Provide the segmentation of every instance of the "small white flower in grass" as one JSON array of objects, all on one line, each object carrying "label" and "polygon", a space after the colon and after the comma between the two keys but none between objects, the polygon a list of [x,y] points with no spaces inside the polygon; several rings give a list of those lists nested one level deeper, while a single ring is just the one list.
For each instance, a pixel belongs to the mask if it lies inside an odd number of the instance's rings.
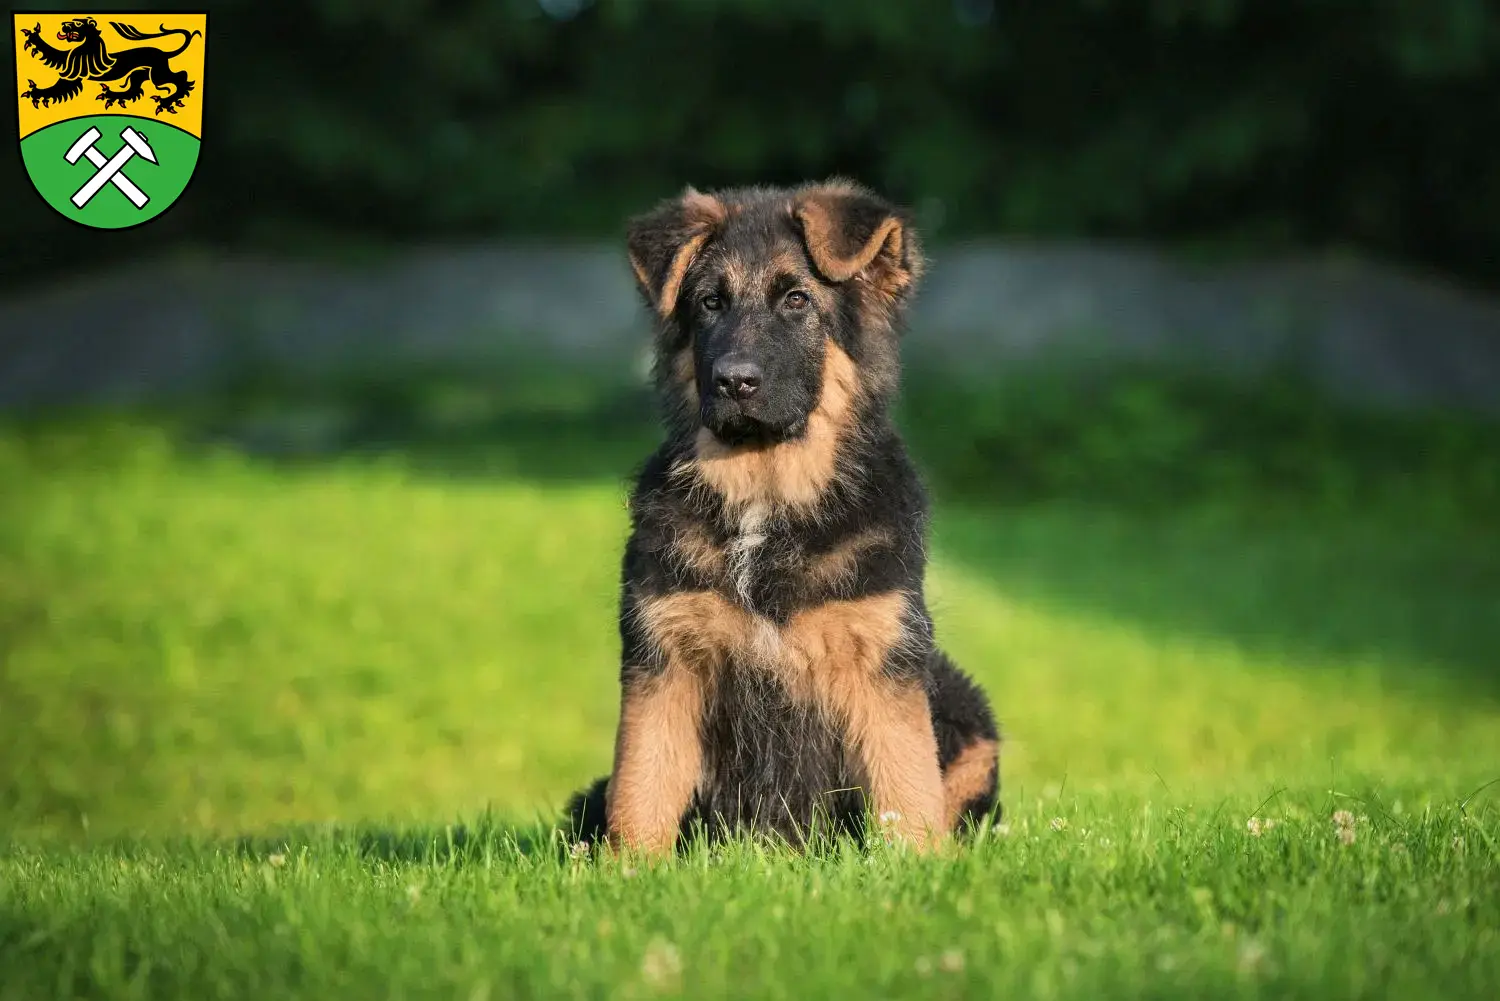
[{"label": "small white flower in grass", "polygon": [[1256,939],[1246,939],[1241,944],[1238,957],[1238,968],[1243,973],[1252,973],[1261,966],[1266,956],[1267,951],[1265,946]]},{"label": "small white flower in grass", "polygon": [[879,821],[882,826],[888,828],[893,826],[901,821],[901,814],[896,811],[884,811],[879,816]]},{"label": "small white flower in grass", "polygon": [[1332,817],[1332,821],[1336,827],[1352,827],[1355,823],[1355,817],[1349,810],[1338,810],[1333,813]]},{"label": "small white flower in grass", "polygon": [[1068,827],[1068,823],[1066,819],[1061,817],[1056,817],[1051,820],[1050,825],[1051,829],[1056,832],[1060,832],[1064,830]]},{"label": "small white flower in grass", "polygon": [[280,867],[284,866],[286,859],[285,854],[277,852],[268,856],[267,860],[272,867]]},{"label": "small white flower in grass", "polygon": [[1340,827],[1337,832],[1338,840],[1345,845],[1352,845],[1356,839],[1355,829],[1352,827]]},{"label": "small white flower in grass", "polygon": [[580,859],[588,855],[589,847],[585,841],[578,841],[573,844],[570,849],[570,856],[574,859]]},{"label": "small white flower in grass", "polygon": [[1045,915],[1045,920],[1050,934],[1056,937],[1061,937],[1065,930],[1065,922],[1060,913],[1055,909],[1048,909]]},{"label": "small white flower in grass", "polygon": [[1246,823],[1247,830],[1250,835],[1254,837],[1259,837],[1265,829],[1263,822],[1259,817],[1250,817]]},{"label": "small white flower in grass", "polygon": [[653,938],[643,954],[641,970],[643,978],[651,986],[661,989],[668,989],[676,985],[680,978],[682,970],[682,962],[680,954],[675,945],[660,938]]},{"label": "small white flower in grass", "polygon": [[946,972],[955,973],[961,971],[965,965],[964,953],[957,949],[948,949],[941,956],[939,962],[940,968]]},{"label": "small white flower in grass", "polygon": [[993,831],[998,835],[1002,837],[1006,837],[1010,835],[1011,831],[1011,827],[1009,823],[1000,823],[993,826]]}]

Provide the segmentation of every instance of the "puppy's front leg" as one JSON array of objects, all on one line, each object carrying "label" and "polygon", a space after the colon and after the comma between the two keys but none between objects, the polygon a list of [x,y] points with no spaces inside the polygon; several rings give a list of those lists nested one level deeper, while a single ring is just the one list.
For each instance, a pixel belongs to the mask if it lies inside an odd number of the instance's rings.
[{"label": "puppy's front leg", "polygon": [[914,656],[930,629],[923,610],[899,590],[859,598],[829,602],[795,616],[784,632],[786,648],[793,653],[794,663],[813,685],[816,700],[844,723],[870,805],[898,834],[925,850],[946,839],[944,788],[929,702],[923,684],[922,661]]},{"label": "puppy's front leg", "polygon": [[944,788],[928,701],[918,682],[875,678],[853,696],[850,715],[871,801],[883,824],[890,823],[896,833],[913,842],[920,851],[935,848],[946,839]]},{"label": "puppy's front leg", "polygon": [[613,846],[639,849],[652,854],[664,854],[673,850],[682,818],[699,783],[703,761],[700,727],[704,708],[702,681],[693,671],[671,661],[661,670],[627,668],[623,673],[622,707],[606,810],[609,839]]}]

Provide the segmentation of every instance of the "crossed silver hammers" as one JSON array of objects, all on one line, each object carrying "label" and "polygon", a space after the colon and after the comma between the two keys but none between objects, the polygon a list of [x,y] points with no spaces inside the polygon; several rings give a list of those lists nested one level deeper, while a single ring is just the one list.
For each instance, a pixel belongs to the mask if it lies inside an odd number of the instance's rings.
[{"label": "crossed silver hammers", "polygon": [[107,159],[93,145],[102,136],[97,128],[92,127],[75,142],[65,155],[68,164],[75,164],[84,156],[97,168],[96,173],[71,198],[76,207],[83,208],[106,183],[111,183],[139,209],[144,207],[150,199],[122,172],[123,165],[134,156],[139,155],[153,164],[157,159],[144,137],[127,125],[120,135],[126,144],[111,158]]}]

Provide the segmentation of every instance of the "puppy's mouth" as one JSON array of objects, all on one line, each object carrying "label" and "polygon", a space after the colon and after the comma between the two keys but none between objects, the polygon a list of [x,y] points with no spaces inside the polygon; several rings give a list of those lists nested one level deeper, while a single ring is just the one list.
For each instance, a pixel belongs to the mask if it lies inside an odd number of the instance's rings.
[{"label": "puppy's mouth", "polygon": [[785,423],[774,423],[761,420],[739,412],[712,423],[704,422],[706,426],[716,439],[727,446],[751,448],[764,447],[782,443],[797,438],[806,430],[807,420],[804,416]]}]

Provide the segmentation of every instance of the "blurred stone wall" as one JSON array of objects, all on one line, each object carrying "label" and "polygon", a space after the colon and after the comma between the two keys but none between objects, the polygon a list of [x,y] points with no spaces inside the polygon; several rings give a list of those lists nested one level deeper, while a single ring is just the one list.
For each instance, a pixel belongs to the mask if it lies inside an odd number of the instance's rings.
[{"label": "blurred stone wall", "polygon": [[[247,371],[288,373],[307,380],[354,370],[398,372],[413,365],[475,369],[522,353],[548,355],[585,365],[636,366],[646,327],[622,252],[616,247],[505,246],[420,249],[361,265],[221,256],[145,263],[0,298],[0,406],[11,411],[72,402],[130,402],[205,390]],[[1151,362],[1251,378],[1274,367],[1294,367],[1343,397],[1383,407],[1451,406],[1500,414],[1500,303],[1421,277],[1376,266],[1300,261],[1196,268],[1143,249],[1079,244],[973,244],[938,251],[913,312],[906,356],[967,374],[1024,371],[1025,364]]]}]

